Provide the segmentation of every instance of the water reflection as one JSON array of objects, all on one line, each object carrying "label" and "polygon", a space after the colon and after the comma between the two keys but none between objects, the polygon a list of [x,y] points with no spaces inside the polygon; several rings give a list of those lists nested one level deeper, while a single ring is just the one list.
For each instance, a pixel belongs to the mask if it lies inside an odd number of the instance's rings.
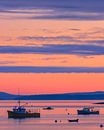
[{"label": "water reflection", "polygon": [[[11,106],[15,106],[16,105],[16,101],[0,101],[0,129],[3,130],[30,130],[28,129],[35,130],[44,130],[42,129],[49,130],[58,130],[56,129],[65,130],[83,130],[92,129],[97,130],[101,129],[100,126],[100,124],[104,124],[104,105],[97,105],[91,103],[95,102],[99,102],[97,101],[58,101],[29,101],[33,106],[37,105],[36,106],[40,107],[41,114],[41,118],[21,119],[8,119],[7,114],[7,110],[11,110]],[[81,108],[83,106],[89,106],[87,105],[91,106],[95,106],[95,107],[100,109],[100,115],[77,115],[77,109]],[[46,106],[57,106],[52,110],[44,110],[43,107]],[[72,123],[68,122],[68,119],[77,119],[78,117],[79,121],[78,123]],[[54,121],[57,120],[57,123]],[[25,102],[24,100],[23,102]]]}]

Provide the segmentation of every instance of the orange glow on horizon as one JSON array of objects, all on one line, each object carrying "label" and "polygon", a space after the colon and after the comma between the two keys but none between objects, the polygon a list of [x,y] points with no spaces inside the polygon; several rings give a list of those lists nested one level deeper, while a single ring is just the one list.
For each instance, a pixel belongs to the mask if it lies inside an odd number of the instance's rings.
[{"label": "orange glow on horizon", "polygon": [[94,74],[96,73],[88,74],[87,73],[81,74],[74,74],[76,73],[68,74],[49,74],[51,73],[44,74],[40,73],[42,74],[18,74],[20,73],[15,74],[11,73],[5,74],[2,73],[0,76],[0,91],[4,91],[6,92],[13,93],[17,94],[18,90],[18,88],[20,88],[21,94],[32,94],[49,93],[66,93],[75,92],[92,91],[103,91],[104,89],[104,74]]}]

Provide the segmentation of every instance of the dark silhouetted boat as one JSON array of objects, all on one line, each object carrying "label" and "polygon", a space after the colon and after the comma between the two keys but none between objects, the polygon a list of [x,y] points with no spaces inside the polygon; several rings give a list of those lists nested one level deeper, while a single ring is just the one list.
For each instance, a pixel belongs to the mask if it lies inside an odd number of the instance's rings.
[{"label": "dark silhouetted boat", "polygon": [[80,120],[78,119],[68,119],[68,122],[78,122]]},{"label": "dark silhouetted boat", "polygon": [[82,110],[77,110],[78,115],[84,115],[95,114],[99,114],[99,110],[95,110],[94,107],[85,107],[87,108],[83,108]]},{"label": "dark silhouetted boat", "polygon": [[44,110],[53,110],[55,108],[48,106],[50,107],[46,107],[42,109]]},{"label": "dark silhouetted boat", "polygon": [[19,103],[18,101],[19,105],[12,108],[14,109],[6,111],[8,112],[8,118],[33,118],[31,117],[35,118],[39,118],[40,116],[40,110],[39,109],[33,110],[35,111],[28,110],[27,111],[25,107],[20,105],[20,100]]}]

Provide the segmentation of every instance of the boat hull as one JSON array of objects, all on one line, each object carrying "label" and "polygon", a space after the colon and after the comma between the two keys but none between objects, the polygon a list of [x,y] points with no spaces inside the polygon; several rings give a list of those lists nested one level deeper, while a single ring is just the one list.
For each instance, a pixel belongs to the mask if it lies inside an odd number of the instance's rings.
[{"label": "boat hull", "polygon": [[90,112],[92,111],[87,111],[77,110],[79,116],[80,115],[88,115],[92,114],[99,115],[99,111],[94,111]]},{"label": "boat hull", "polygon": [[68,122],[78,122],[80,120],[78,119],[72,119],[74,120],[69,119]]},{"label": "boat hull", "polygon": [[45,108],[42,109],[44,110],[53,110],[55,108],[49,107]]},{"label": "boat hull", "polygon": [[7,111],[8,113],[8,118],[40,118],[40,113],[16,113],[12,111]]}]

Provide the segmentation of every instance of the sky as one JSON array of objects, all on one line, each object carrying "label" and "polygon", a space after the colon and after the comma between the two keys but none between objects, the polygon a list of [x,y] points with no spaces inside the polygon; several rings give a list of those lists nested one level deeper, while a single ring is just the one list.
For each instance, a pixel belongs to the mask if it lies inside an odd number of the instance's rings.
[{"label": "sky", "polygon": [[18,93],[18,87],[22,94],[64,93],[74,92],[97,91],[104,91],[104,27],[104,0],[0,0],[0,91],[12,93]]}]

